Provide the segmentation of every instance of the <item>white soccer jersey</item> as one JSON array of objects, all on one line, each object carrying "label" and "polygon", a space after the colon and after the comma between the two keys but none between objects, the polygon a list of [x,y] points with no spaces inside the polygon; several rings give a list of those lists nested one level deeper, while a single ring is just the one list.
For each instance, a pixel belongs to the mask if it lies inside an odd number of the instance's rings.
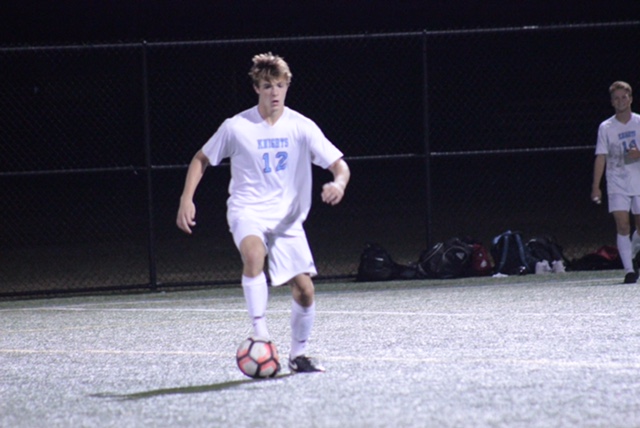
[{"label": "white soccer jersey", "polygon": [[311,120],[286,106],[282,115],[272,127],[260,116],[257,105],[224,121],[220,127],[202,148],[211,165],[218,165],[224,158],[229,158],[231,165],[231,180],[229,184],[228,215],[229,224],[241,215],[263,222],[270,226],[291,224],[305,221],[311,205],[312,171],[312,163],[325,169],[344,155],[324,135],[318,126]]},{"label": "white soccer jersey", "polygon": [[598,131],[598,136],[596,148],[596,155],[602,154],[606,155],[606,168],[607,190],[608,194],[640,195],[640,160],[632,160],[625,155],[632,148],[640,149],[640,114],[632,113],[631,120],[625,124],[621,123],[613,116],[600,124]]}]

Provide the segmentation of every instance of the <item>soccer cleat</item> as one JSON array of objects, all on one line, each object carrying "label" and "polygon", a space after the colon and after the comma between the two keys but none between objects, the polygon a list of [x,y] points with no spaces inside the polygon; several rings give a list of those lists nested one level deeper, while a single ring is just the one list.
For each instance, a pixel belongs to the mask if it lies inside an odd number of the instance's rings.
[{"label": "soccer cleat", "polygon": [[637,282],[638,278],[638,274],[634,271],[634,272],[627,272],[624,278],[624,284],[633,284]]},{"label": "soccer cleat", "polygon": [[308,357],[303,355],[301,355],[293,359],[289,359],[289,367],[292,372],[301,373],[324,372],[325,368],[323,367],[315,361]]}]

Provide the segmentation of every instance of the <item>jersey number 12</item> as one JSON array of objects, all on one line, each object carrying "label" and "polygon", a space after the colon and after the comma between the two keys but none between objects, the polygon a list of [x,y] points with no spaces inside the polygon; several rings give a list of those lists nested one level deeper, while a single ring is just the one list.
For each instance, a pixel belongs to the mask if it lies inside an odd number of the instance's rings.
[{"label": "jersey number 12", "polygon": [[[286,169],[287,152],[277,152],[275,155],[276,162],[275,171],[280,171]],[[268,173],[272,172],[270,157],[270,153],[264,153],[262,157],[264,162],[264,167],[263,172]]]}]

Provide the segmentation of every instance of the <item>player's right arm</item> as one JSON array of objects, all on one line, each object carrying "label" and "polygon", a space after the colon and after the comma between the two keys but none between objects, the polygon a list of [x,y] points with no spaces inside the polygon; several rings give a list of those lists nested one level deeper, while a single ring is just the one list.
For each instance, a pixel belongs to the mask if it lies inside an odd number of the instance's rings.
[{"label": "player's right arm", "polygon": [[195,219],[196,211],[195,205],[193,199],[196,189],[209,163],[208,159],[200,149],[194,156],[190,164],[188,169],[182,194],[180,198],[180,203],[176,221],[177,226],[186,233],[191,234],[192,232],[191,227],[196,225]]},{"label": "player's right arm", "polygon": [[601,180],[603,176],[605,170],[606,162],[606,155],[602,154],[597,154],[595,158],[594,165],[593,179],[591,197],[592,201],[597,202],[602,199],[602,193],[600,187]]}]

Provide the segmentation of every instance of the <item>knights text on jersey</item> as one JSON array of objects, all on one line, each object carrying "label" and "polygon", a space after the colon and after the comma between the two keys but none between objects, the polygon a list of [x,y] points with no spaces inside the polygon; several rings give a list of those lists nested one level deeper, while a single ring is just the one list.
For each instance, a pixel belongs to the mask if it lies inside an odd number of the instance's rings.
[{"label": "knights text on jersey", "polygon": [[640,149],[640,114],[632,113],[631,120],[625,124],[621,123],[613,116],[600,124],[598,131],[598,136],[595,155],[602,154],[606,155],[606,167],[607,193],[612,194],[640,195],[640,159],[631,159],[626,155],[630,149]]},{"label": "knights text on jersey", "polygon": [[231,179],[229,186],[228,210],[241,216],[246,211],[265,220],[283,221],[289,223],[304,221],[311,206],[312,163],[325,169],[344,155],[324,135],[318,126],[311,120],[286,106],[283,114],[272,127],[259,114],[257,105],[226,120],[203,147],[203,152],[207,157],[211,165],[218,165],[224,158],[229,158],[231,165]]}]

